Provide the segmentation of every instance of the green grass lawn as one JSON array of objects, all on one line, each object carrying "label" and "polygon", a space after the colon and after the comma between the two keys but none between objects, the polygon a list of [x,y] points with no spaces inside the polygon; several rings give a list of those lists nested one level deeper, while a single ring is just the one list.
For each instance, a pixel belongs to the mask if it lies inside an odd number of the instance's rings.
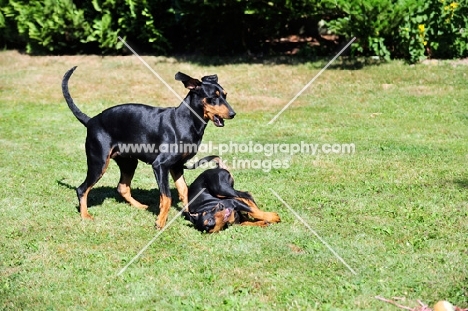
[{"label": "green grass lawn", "polygon": [[[398,310],[393,306],[375,299],[379,295],[387,298],[402,297],[401,304],[415,307],[417,298],[430,305],[440,300],[447,300],[461,307],[468,308],[468,168],[468,66],[445,62],[413,66],[398,62],[365,66],[357,71],[336,66],[324,72],[271,126],[267,124],[325,64],[320,62],[299,64],[244,63],[213,66],[154,57],[144,58],[181,96],[186,93],[181,83],[173,79],[175,72],[181,71],[195,77],[216,73],[238,115],[221,129],[209,124],[203,142],[224,143],[277,143],[356,144],[355,154],[274,154],[227,153],[223,156],[228,164],[240,159],[267,161],[277,159],[288,162],[288,168],[265,170],[245,167],[232,167],[237,189],[251,191],[261,209],[279,212],[282,223],[264,228],[234,226],[218,234],[201,234],[180,217],[120,276],[116,275],[157,233],[154,227],[155,215],[128,206],[117,196],[118,169],[114,162],[89,195],[94,221],[82,221],[76,209],[77,201],[74,188],[84,180],[86,169],[84,146],[86,129],[75,119],[62,98],[60,85],[63,74],[74,65],[79,65],[69,84],[71,94],[82,111],[92,116],[113,105],[125,102],[141,102],[158,106],[176,106],[179,101],[134,57],[69,56],[65,57],[31,57],[11,52],[0,52],[0,167],[2,179],[0,212],[3,218],[0,239],[0,308],[8,310],[124,310]],[[151,168],[141,162],[133,182],[134,196],[143,202],[157,207],[159,195]],[[279,194],[358,274],[353,274],[273,195],[270,188]],[[185,173],[189,184],[200,173],[201,169]],[[179,212],[175,207],[170,211],[169,220]]]}]

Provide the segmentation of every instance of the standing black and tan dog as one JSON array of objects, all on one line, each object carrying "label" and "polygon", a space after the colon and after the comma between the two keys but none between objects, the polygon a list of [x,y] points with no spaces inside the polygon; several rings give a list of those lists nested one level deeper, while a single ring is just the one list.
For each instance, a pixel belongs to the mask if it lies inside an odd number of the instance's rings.
[{"label": "standing black and tan dog", "polygon": [[238,224],[252,226],[266,226],[269,224],[281,222],[278,214],[274,212],[266,212],[259,209],[251,194],[247,192],[234,189],[234,180],[232,176],[218,156],[209,156],[202,159],[193,165],[185,168],[193,169],[204,163],[211,161],[216,162],[218,167],[206,170],[200,174],[190,186],[188,190],[189,204],[188,209],[185,213],[185,217],[193,224],[195,228],[203,232],[212,233],[218,232],[223,229],[232,224]]},{"label": "standing black and tan dog", "polygon": [[[169,174],[172,175],[181,200],[184,205],[188,205],[188,189],[183,174],[185,162],[194,156],[196,152],[195,148],[190,148],[189,153],[182,150],[159,152],[159,146],[174,144],[191,146],[200,144],[208,121],[210,120],[218,127],[224,126],[224,119],[231,119],[236,115],[226,100],[226,92],[218,83],[217,75],[204,76],[200,81],[180,72],[175,75],[175,79],[182,82],[189,92],[184,101],[177,107],[159,108],[141,104],[125,104],[112,107],[91,118],[82,112],[74,103],[68,89],[68,81],[77,66],[65,73],[62,83],[62,91],[68,106],[76,117],[87,129],[87,135],[85,144],[87,160],[87,175],[85,180],[76,190],[79,202],[79,211],[83,219],[92,219],[87,207],[87,197],[90,190],[106,171],[110,159],[114,159],[119,166],[121,175],[117,190],[128,203],[138,208],[148,208],[131,196],[130,185],[139,160],[152,165],[160,193],[160,211],[156,221],[156,227],[164,228],[171,204],[171,194],[169,184]],[[121,150],[123,145],[139,146],[139,149],[131,149]],[[152,152],[142,149],[142,145],[155,147]]]}]

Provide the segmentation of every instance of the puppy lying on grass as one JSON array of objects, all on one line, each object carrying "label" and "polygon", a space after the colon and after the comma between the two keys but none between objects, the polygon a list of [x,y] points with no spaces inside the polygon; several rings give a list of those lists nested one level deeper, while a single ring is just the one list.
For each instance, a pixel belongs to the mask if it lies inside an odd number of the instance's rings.
[{"label": "puppy lying on grass", "polygon": [[204,163],[211,161],[216,162],[216,168],[209,169],[200,174],[190,186],[188,190],[188,201],[191,202],[188,207],[188,211],[184,212],[185,218],[192,222],[196,229],[210,233],[218,232],[232,224],[236,224],[265,227],[269,224],[281,222],[278,214],[274,212],[265,212],[260,210],[257,206],[253,198],[248,192],[240,191],[234,189],[234,180],[227,168],[218,156],[207,156],[191,166],[185,168],[190,169],[194,169]]}]

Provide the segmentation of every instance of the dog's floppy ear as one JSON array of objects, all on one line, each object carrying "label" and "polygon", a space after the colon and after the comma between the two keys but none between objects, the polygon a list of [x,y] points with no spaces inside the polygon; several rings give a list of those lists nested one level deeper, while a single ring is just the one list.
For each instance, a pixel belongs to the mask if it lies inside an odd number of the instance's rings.
[{"label": "dog's floppy ear", "polygon": [[216,74],[213,75],[205,76],[200,79],[204,82],[214,83],[218,83],[218,78]]},{"label": "dog's floppy ear", "polygon": [[186,220],[187,220],[193,223],[194,225],[198,221],[200,217],[199,218],[200,214],[199,213],[195,213],[193,214],[188,211],[184,211],[182,214]]},{"label": "dog's floppy ear", "polygon": [[201,219],[200,214],[195,214],[189,213],[189,215],[188,219],[195,227],[199,227],[199,221],[201,221]]},{"label": "dog's floppy ear", "polygon": [[195,89],[196,87],[201,85],[201,83],[200,81],[189,76],[183,73],[179,72],[175,75],[175,80],[180,81],[182,82],[187,89]]}]

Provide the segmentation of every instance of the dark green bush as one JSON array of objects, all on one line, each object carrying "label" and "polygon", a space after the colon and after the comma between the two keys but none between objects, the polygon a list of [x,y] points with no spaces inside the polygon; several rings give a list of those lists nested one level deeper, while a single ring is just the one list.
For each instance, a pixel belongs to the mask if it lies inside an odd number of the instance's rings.
[{"label": "dark green bush", "polygon": [[[164,4],[168,1],[150,1],[142,0],[138,1],[128,0],[91,0],[93,11],[88,8],[86,9],[92,16],[92,30],[86,39],[89,42],[95,42],[99,44],[99,48],[105,53],[112,52],[118,50],[122,47],[123,43],[116,38],[120,37],[125,40],[130,40],[138,43],[143,46],[143,49],[158,53],[164,53],[169,46],[160,29],[163,27],[162,19],[157,17],[157,12],[164,8]],[[161,28],[155,28],[159,24]]]},{"label": "dark green bush", "polygon": [[355,53],[375,55],[388,60],[392,57],[392,52],[398,44],[395,39],[398,35],[398,30],[405,17],[418,5],[415,1],[374,0],[353,0],[349,1],[343,0],[339,0],[331,2],[336,4],[335,8],[331,9],[332,14],[331,18],[325,25],[334,33],[348,38],[355,37],[358,39],[353,48]]},{"label": "dark green bush", "polygon": [[85,39],[91,28],[89,24],[85,19],[83,10],[77,9],[71,0],[50,0],[36,1],[10,0],[8,5],[2,10],[7,20],[15,21],[17,32],[25,44],[26,52],[31,53],[41,53],[60,52],[64,50],[78,50],[81,43],[86,43]]},{"label": "dark green bush", "polygon": [[[69,53],[114,53],[120,50],[123,43],[117,39],[119,35],[124,39],[129,39],[142,45],[144,49],[159,53],[165,52],[168,47],[168,43],[163,36],[161,31],[156,28],[156,17],[152,13],[152,9],[158,6],[158,2],[152,1],[151,5],[146,1],[118,0],[95,0],[87,2],[82,2],[78,5],[71,0],[12,0],[6,1],[2,0],[2,5],[0,19],[0,26],[9,25],[8,30],[14,26],[16,32],[3,36],[4,45],[8,45],[16,38],[18,42],[22,42],[27,53],[39,54],[52,53],[56,54]],[[167,1],[158,1],[163,4]]]},{"label": "dark green bush", "polygon": [[[376,55],[386,59],[403,57],[410,62],[417,62],[427,57],[446,58],[466,57],[468,48],[468,35],[467,31],[468,23],[468,6],[466,0],[457,1],[437,0],[353,0],[349,1],[341,0],[333,0],[329,4],[331,16],[326,24],[332,32],[349,38],[354,36],[358,38],[357,42],[354,46],[355,51],[367,55]],[[337,4],[333,9],[332,3]]]},{"label": "dark green bush", "polygon": [[320,36],[318,28],[319,21],[324,30],[336,35],[343,41],[358,37],[352,47],[352,55],[376,55],[384,59],[403,58],[415,63],[427,57],[444,58],[468,57],[468,0],[324,0],[272,0],[268,1],[230,0],[225,1],[211,0],[98,0],[86,1],[58,0],[0,0],[0,45],[9,48],[23,48],[29,53],[39,54],[50,53],[58,54],[69,53],[122,53],[122,43],[116,38],[121,37],[136,47],[138,51],[156,54],[181,53],[211,55],[220,55],[246,53],[269,53],[278,39],[290,35],[299,35],[317,38],[322,44],[320,48],[303,45],[304,55],[315,55],[336,50],[336,46],[328,50],[323,48],[324,41]]}]

